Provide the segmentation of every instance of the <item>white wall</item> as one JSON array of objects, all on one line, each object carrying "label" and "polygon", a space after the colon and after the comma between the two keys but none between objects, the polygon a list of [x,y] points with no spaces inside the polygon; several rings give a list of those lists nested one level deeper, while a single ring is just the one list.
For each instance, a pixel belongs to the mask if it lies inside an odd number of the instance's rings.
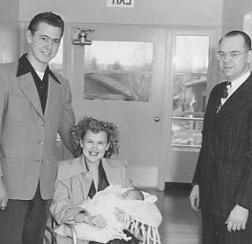
[{"label": "white wall", "polygon": [[19,16],[19,1],[17,0],[5,1],[7,0],[0,0],[0,23],[2,24],[8,22],[15,22],[18,20]]},{"label": "white wall", "polygon": [[243,28],[244,15],[252,11],[252,1],[250,0],[244,0],[240,1],[234,0],[224,0],[223,5],[223,21],[222,26],[223,24],[223,33],[225,33],[231,30],[236,29],[242,30]]},{"label": "white wall", "polygon": [[19,4],[18,0],[14,0],[8,1],[4,0],[0,0],[0,63],[13,61],[16,57],[18,55],[19,39],[18,21],[19,19]]},{"label": "white wall", "polygon": [[26,21],[31,19],[37,12],[50,10],[61,14],[66,22],[97,23],[137,24],[156,25],[166,25],[183,26],[187,25],[192,26],[220,26],[222,19],[222,8],[223,0],[141,0],[135,0],[135,8],[106,8],[106,0],[35,0],[20,0],[19,17],[21,21]]}]

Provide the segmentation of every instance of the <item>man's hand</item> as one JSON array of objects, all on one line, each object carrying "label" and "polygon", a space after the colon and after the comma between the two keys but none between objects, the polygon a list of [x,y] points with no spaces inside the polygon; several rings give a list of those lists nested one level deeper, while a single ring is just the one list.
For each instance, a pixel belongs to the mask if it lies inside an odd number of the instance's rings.
[{"label": "man's hand", "polygon": [[198,211],[200,206],[199,205],[200,200],[199,191],[199,185],[194,185],[192,188],[191,192],[189,196],[190,202],[191,207],[196,211]]},{"label": "man's hand", "polygon": [[3,182],[2,177],[0,177],[0,210],[4,210],[6,208],[8,200],[7,192],[5,186]]},{"label": "man's hand", "polygon": [[234,231],[245,230],[248,217],[249,213],[249,210],[239,205],[235,205],[235,206],[230,213],[225,223],[226,225],[227,223],[227,229],[229,232]]}]

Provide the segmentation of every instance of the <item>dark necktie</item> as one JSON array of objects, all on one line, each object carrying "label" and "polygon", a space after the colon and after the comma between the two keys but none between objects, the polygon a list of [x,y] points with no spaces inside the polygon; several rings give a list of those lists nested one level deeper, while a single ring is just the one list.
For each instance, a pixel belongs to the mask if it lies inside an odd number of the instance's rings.
[{"label": "dark necktie", "polygon": [[218,113],[222,106],[221,99],[223,98],[227,98],[229,94],[228,95],[228,91],[231,87],[231,83],[230,81],[226,81],[226,82],[221,95],[219,101],[217,108],[216,113]]},{"label": "dark necktie", "polygon": [[221,97],[222,98],[227,98],[229,94],[228,95],[228,91],[231,87],[231,83],[232,82],[228,81],[227,80],[226,85],[224,88],[223,93]]}]

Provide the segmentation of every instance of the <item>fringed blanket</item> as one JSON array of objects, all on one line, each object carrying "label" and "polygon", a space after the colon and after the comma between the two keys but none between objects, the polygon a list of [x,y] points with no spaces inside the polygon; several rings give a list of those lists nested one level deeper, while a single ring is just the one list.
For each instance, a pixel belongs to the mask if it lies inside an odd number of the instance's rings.
[{"label": "fringed blanket", "polygon": [[[147,193],[143,192],[144,196],[144,200],[128,200],[120,198],[119,195],[130,189],[112,185],[101,191],[96,193],[94,197],[83,202],[80,206],[88,211],[91,215],[102,215],[107,221],[107,226],[103,228],[99,228],[83,223],[79,223],[74,225],[77,234],[77,238],[82,240],[95,241],[103,243],[106,243],[111,240],[116,239],[128,239],[122,231],[124,229],[128,230],[144,244],[161,244],[158,228],[162,220],[162,217],[159,210],[155,204],[156,197]],[[116,207],[125,211],[125,217],[124,222],[119,222],[114,214],[115,208]],[[62,225],[56,229],[56,233],[63,235],[70,235],[69,227]]]}]

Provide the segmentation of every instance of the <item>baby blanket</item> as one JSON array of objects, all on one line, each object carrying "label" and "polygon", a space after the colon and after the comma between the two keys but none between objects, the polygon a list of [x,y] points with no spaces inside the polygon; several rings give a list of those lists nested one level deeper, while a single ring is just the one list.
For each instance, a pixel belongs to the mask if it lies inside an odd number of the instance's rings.
[{"label": "baby blanket", "polygon": [[[121,188],[120,186],[110,185],[102,191],[96,193],[94,197],[83,202],[80,206],[88,211],[91,215],[102,215],[107,221],[107,226],[103,228],[99,228],[83,223],[74,224],[74,226],[78,239],[90,241],[95,241],[103,243],[106,243],[114,239],[127,239],[126,235],[122,231],[125,229],[130,231],[136,238],[140,239],[143,244],[161,244],[158,228],[162,220],[162,217],[159,210],[155,204],[157,199],[156,196],[143,192],[144,196],[144,200],[132,200],[119,198],[121,194],[130,189],[131,188]],[[55,229],[56,233],[66,236],[72,236],[68,226],[62,225]],[[125,217],[124,222],[119,222],[114,214],[115,208],[116,207],[125,211]]]}]

